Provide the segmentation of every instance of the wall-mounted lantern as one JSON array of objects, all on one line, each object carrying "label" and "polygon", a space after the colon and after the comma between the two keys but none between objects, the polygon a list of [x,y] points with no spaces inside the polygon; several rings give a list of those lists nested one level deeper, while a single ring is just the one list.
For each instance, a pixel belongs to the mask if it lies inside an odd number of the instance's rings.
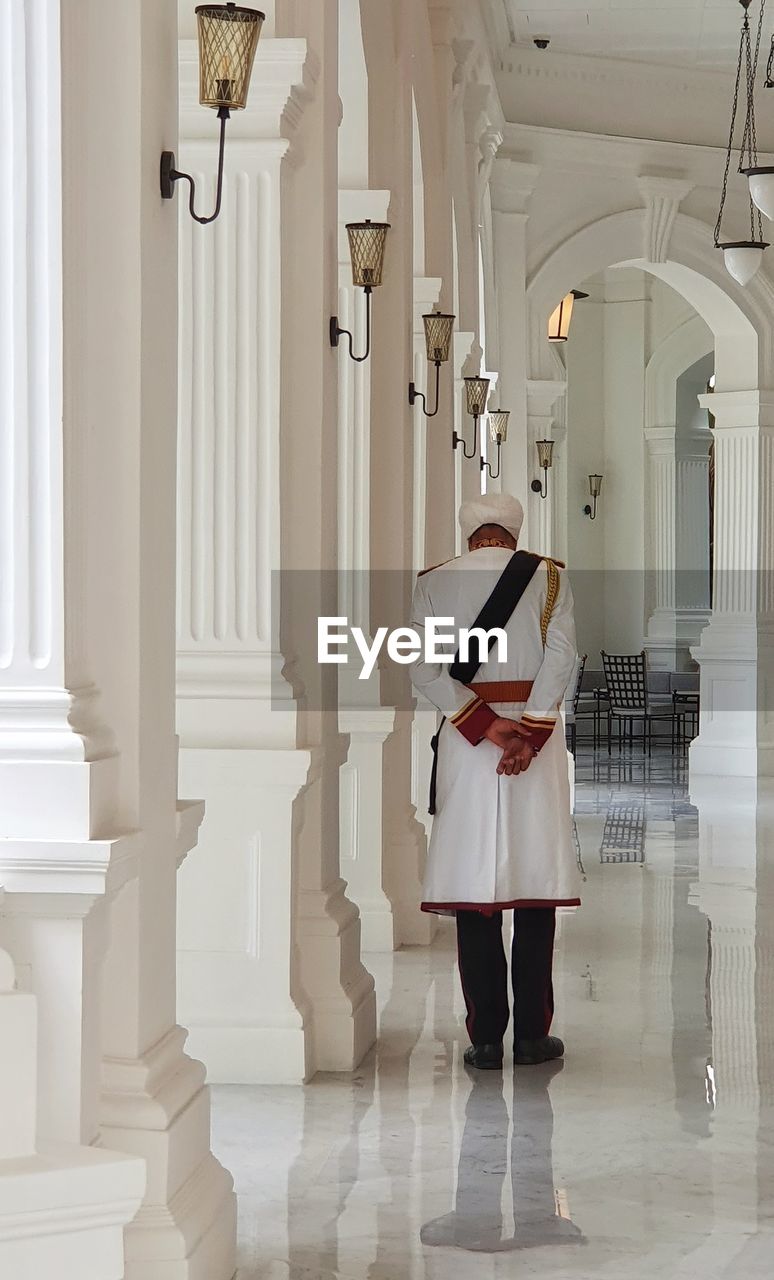
[{"label": "wall-mounted lantern", "polygon": [[568,340],[574,305],[576,301],[588,298],[588,294],[578,290],[573,290],[564,297],[550,317],[548,327],[548,341],[553,342],[564,342]]},{"label": "wall-mounted lantern", "polygon": [[478,451],[479,427],[479,421],[485,412],[489,391],[490,379],[478,377],[466,377],[464,381],[466,390],[466,405],[467,413],[474,418],[474,434],[472,450],[468,453],[464,438],[453,431],[452,440],[454,451],[461,443],[465,459],[472,459]]},{"label": "wall-mounted lantern", "polygon": [[584,512],[592,521],[596,519],[597,511],[597,504],[601,491],[603,476],[598,474],[592,474],[588,476],[589,482],[589,490],[593,505],[587,504],[584,508]]},{"label": "wall-mounted lantern", "polygon": [[200,104],[216,110],[220,121],[220,140],[215,211],[208,217],[195,213],[195,184],[192,175],[177,171],[175,155],[172,151],[162,151],[160,171],[161,196],[170,200],[175,195],[175,184],[181,180],[189,182],[189,211],[192,218],[202,225],[210,224],[220,215],[222,200],[226,125],[232,110],[241,110],[246,107],[253,64],[265,15],[261,12],[231,3],[199,5],[195,10],[198,29],[200,84]]},{"label": "wall-mounted lantern", "polygon": [[497,471],[493,471],[488,461],[481,454],[480,463],[481,472],[486,468],[490,478],[494,480],[499,479],[501,468],[501,448],[507,437],[508,423],[511,411],[505,410],[491,411],[489,416],[490,438],[497,448]]},{"label": "wall-mounted lantern", "polygon": [[538,479],[533,480],[531,486],[532,491],[540,495],[541,499],[546,499],[548,494],[548,473],[553,464],[554,440],[538,440],[536,444],[538,456],[538,464],[545,474],[542,482]]},{"label": "wall-mounted lantern", "polygon": [[442,363],[446,363],[449,358],[453,328],[456,316],[436,311],[423,315],[428,363],[435,364],[435,408],[428,412],[426,394],[418,391],[413,380],[409,385],[409,404],[413,407],[418,399],[422,401],[422,411],[426,417],[436,416],[439,410],[440,368]]},{"label": "wall-mounted lantern", "polygon": [[373,222],[368,219],[360,223],[346,224],[351,261],[353,285],[364,290],[366,297],[366,349],[363,355],[355,355],[353,349],[353,336],[351,332],[340,327],[337,315],[330,318],[330,344],[336,349],[342,336],[347,336],[350,358],[356,362],[362,362],[369,358],[371,347],[371,297],[373,289],[382,285],[387,233],[390,229],[390,224]]}]

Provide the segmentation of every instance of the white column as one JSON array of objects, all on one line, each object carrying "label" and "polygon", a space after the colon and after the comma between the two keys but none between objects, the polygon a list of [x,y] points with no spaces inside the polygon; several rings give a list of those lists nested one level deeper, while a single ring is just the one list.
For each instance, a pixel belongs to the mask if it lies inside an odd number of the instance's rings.
[{"label": "white column", "polygon": [[700,401],[715,414],[715,549],[712,617],[693,653],[701,668],[701,718],[699,738],[691,745],[691,773],[751,776],[774,774],[774,723],[767,713],[774,679],[774,508],[770,497],[774,483],[774,392],[758,390],[746,392],[718,392]]},{"label": "white column", "polygon": [[538,465],[537,440],[556,438],[555,426],[556,420],[555,406],[566,392],[566,382],[557,380],[528,380],[527,385],[527,445],[529,493],[526,508],[529,513],[529,549],[539,554],[552,555],[554,546],[554,520],[553,511],[557,498],[556,491],[558,452],[554,451],[554,467],[548,470],[547,483],[548,489],[546,499],[531,490],[533,480],[539,480],[545,485],[545,473]]},{"label": "white column", "polygon": [[[339,727],[349,738],[348,755],[340,774],[340,830],[341,868],[349,894],[360,910],[362,947],[366,951],[392,951],[396,941],[392,905],[384,889],[382,776],[384,743],[395,725],[395,708],[379,706],[374,682],[360,682],[353,667],[342,667],[339,676]],[[370,636],[370,620],[371,362],[354,363],[344,342],[339,348],[338,461],[339,613]],[[363,350],[365,341],[365,294],[353,286],[346,223],[370,218],[374,222],[388,221],[389,191],[339,190],[339,278],[338,309],[339,324],[354,333],[356,354]]]},{"label": "white column", "polygon": [[0,1064],[0,1272],[7,1277],[55,1275],[63,1280],[112,1280],[124,1271],[123,1229],[140,1207],[145,1184],[144,1162],[93,1147],[62,1144],[37,1150],[37,1014],[35,997],[16,991],[14,967],[7,953],[0,951],[0,1040],[4,1048]]},{"label": "white column", "polygon": [[646,540],[655,590],[654,607],[649,620],[645,644],[652,669],[669,671],[690,669],[690,647],[695,644],[709,619],[708,532],[709,433],[695,431],[684,437],[678,436],[676,426],[645,428],[648,457],[648,501],[649,535]]},{"label": "white column", "polygon": [[[414,436],[413,547],[413,566],[417,572],[426,568],[428,481],[428,466],[432,467],[435,456],[442,451],[446,442],[444,428],[448,421],[449,385],[449,363],[440,368],[439,411],[435,417],[427,418],[420,400],[415,403],[413,416]],[[430,312],[440,303],[442,280],[438,277],[415,276],[413,284],[413,378],[416,388],[425,395],[427,409],[434,409],[435,366],[428,366],[423,315]]]},{"label": "white column", "polygon": [[[179,982],[181,1006],[191,1028],[191,1043],[215,1081],[301,1081],[316,1069],[309,1005],[294,979],[294,807],[310,773],[311,752],[297,748],[297,707],[282,671],[281,385],[283,350],[283,299],[289,288],[283,269],[283,167],[311,84],[307,43],[302,39],[265,39],[260,43],[249,107],[236,118],[227,148],[223,213],[213,228],[199,228],[181,210],[181,351],[178,642],[178,714],[182,790],[206,798],[208,816],[199,857],[188,864],[181,876]],[[197,174],[204,200],[211,199],[217,160],[216,133],[201,137],[203,118],[198,103],[195,44],[181,41],[182,129],[181,165]]]},{"label": "white column", "polygon": [[[13,507],[3,500],[2,712],[3,880],[7,890],[1,931],[11,938],[24,983],[39,996],[41,1059],[38,1119],[40,1140],[95,1141],[145,1158],[148,1174],[145,1202],[126,1233],[126,1277],[185,1280],[205,1267],[212,1280],[228,1280],[234,1271],[234,1205],[230,1179],[209,1150],[209,1103],[200,1068],[181,1053],[185,1033],[175,1026],[174,901],[180,824],[189,842],[195,839],[196,811],[177,811],[173,658],[176,311],[176,222],[174,209],[162,207],[157,182],[159,154],[175,140],[175,7],[171,0],[127,6],[111,0],[95,8],[35,0],[13,9],[13,39],[2,48],[14,177],[2,215],[2,352],[13,379],[3,378],[2,434],[16,466]],[[110,142],[110,181],[104,179],[105,119],[122,121]],[[121,298],[121,324],[112,323]]]},{"label": "white column", "polygon": [[[492,180],[493,228],[499,338],[500,406],[511,410],[508,440],[502,451],[502,474],[498,487],[519,497],[527,514],[530,510],[529,487],[534,471],[527,430],[527,353],[528,345],[527,264],[526,245],[529,201],[539,176],[539,167],[499,155],[494,163]],[[530,546],[531,531],[527,525],[524,531],[524,544]]]},{"label": "white column", "polygon": [[[472,437],[473,422],[466,411],[466,395],[464,377],[478,375],[481,352],[472,331],[455,331],[452,341],[453,377],[453,431],[460,437],[464,439],[469,450]],[[460,554],[462,549],[460,540],[461,536],[456,516],[462,502],[480,493],[480,475],[470,470],[469,460],[463,457],[463,446],[461,442],[454,453],[455,554]]]},{"label": "white column", "polygon": [[313,95],[307,93],[292,157],[282,173],[282,308],[272,319],[282,332],[280,424],[282,572],[280,606],[283,657],[298,700],[296,746],[311,753],[309,773],[293,809],[293,948],[290,956],[291,992],[304,1017],[308,1070],[352,1070],[374,1042],[376,1027],[374,983],[360,961],[360,916],[348,897],[340,866],[339,777],[347,746],[339,731],[337,669],[317,662],[316,618],[337,608],[338,526],[336,515],[338,484],[337,354],[330,347],[328,317],[336,312],[338,288],[337,124],[339,119],[337,6],[321,6],[313,0],[296,0],[278,16],[277,35],[308,41],[310,66],[318,71]]},{"label": "white column", "polygon": [[4,839],[0,848],[0,883],[9,890],[0,931],[22,966],[26,984],[41,995],[41,1040],[60,1049],[41,1063],[38,1106],[42,1134],[52,1139],[92,1142],[97,1132],[99,1052],[100,928],[90,910],[106,891],[112,861],[117,860],[117,756],[108,730],[100,723],[83,622],[95,604],[93,583],[66,560],[65,537],[76,562],[86,554],[90,513],[83,500],[86,472],[65,471],[65,430],[71,459],[82,456],[84,424],[64,395],[65,361],[75,345],[70,327],[63,334],[63,306],[71,320],[74,300],[64,292],[63,138],[59,4],[51,0],[11,8],[0,55],[3,102],[0,153],[5,198],[0,211],[0,492],[0,809]]}]

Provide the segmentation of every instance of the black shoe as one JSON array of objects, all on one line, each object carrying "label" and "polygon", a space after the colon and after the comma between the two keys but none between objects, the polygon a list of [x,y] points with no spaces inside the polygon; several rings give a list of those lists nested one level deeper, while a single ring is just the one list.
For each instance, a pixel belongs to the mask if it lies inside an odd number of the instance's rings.
[{"label": "black shoe", "polygon": [[503,1044],[488,1044],[469,1047],[464,1054],[464,1062],[466,1066],[482,1070],[501,1070],[503,1063]]},{"label": "black shoe", "polygon": [[535,1065],[555,1060],[563,1057],[565,1050],[562,1040],[557,1037],[547,1036],[536,1040],[520,1040],[516,1042],[514,1053],[514,1065]]}]

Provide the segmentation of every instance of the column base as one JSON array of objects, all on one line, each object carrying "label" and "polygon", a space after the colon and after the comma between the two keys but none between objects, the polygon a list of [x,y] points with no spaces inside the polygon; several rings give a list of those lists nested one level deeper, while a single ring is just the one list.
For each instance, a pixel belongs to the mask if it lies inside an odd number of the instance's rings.
[{"label": "column base", "polygon": [[769,634],[743,618],[712,620],[702,635],[700,644],[691,652],[701,669],[701,714],[699,735],[690,748],[690,777],[704,775],[754,778],[774,776],[774,725],[766,711],[774,691],[774,647]]},{"label": "column base", "polygon": [[235,1271],[236,1207],[232,1178],[210,1153],[210,1097],[204,1085],[204,1066],[183,1054],[186,1032],[176,1026],[142,1058],[131,1060],[106,1059],[103,1065],[103,1139],[106,1145],[143,1157],[147,1163],[147,1188],[142,1208],[126,1231],[126,1280],[232,1280]]},{"label": "column base", "polygon": [[298,1007],[291,991],[292,953],[293,808],[309,771],[309,752],[279,749],[223,749],[183,748],[180,753],[180,791],[206,797],[206,820],[197,851],[188,858],[179,876],[178,1007],[180,1020],[189,1028],[189,1051],[205,1063],[210,1081],[221,1083],[299,1083],[306,1078],[309,1058],[304,1022],[309,1010]]},{"label": "column base", "polygon": [[348,895],[356,904],[360,913],[362,950],[369,952],[392,952],[395,948],[395,928],[392,905],[383,888],[384,871],[382,830],[383,822],[382,790],[383,746],[394,725],[395,709],[342,706],[339,713],[340,730],[349,737],[348,756],[339,773],[341,873],[346,882]]},{"label": "column base", "polygon": [[303,941],[303,977],[312,1023],[312,1041],[307,1054],[308,1078],[317,1071],[348,1072],[356,1069],[375,1042],[377,1025],[374,979],[361,962],[360,919],[358,909],[346,896],[346,883],[340,879],[328,894],[323,915],[318,913],[319,895],[315,893],[304,894],[299,907],[296,928]]},{"label": "column base", "polygon": [[649,619],[647,635],[644,642],[650,669],[654,671],[686,672],[696,670],[696,663],[691,654],[692,648],[699,643],[701,635],[711,618],[710,610],[672,609],[658,609]]},{"label": "column base", "polygon": [[0,1161],[0,1275],[8,1278],[32,1276],[55,1277],[59,1280],[113,1280],[124,1275],[124,1227],[133,1218],[141,1203],[146,1174],[142,1161],[95,1148],[43,1145],[38,1154],[25,1159]]}]

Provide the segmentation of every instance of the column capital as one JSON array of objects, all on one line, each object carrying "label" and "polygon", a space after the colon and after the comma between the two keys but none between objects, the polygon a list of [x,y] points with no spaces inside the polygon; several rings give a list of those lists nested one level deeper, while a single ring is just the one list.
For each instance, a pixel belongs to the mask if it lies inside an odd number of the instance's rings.
[{"label": "column capital", "polygon": [[774,389],[758,388],[749,390],[707,393],[698,396],[698,404],[715,418],[715,430],[722,430],[732,428],[774,428]]},{"label": "column capital", "polygon": [[413,331],[415,335],[424,335],[423,315],[431,310],[439,301],[444,280],[440,277],[415,276],[413,280]]},{"label": "column capital", "polygon": [[644,427],[644,436],[651,456],[665,456],[674,458],[676,453],[677,433],[677,426],[664,426]]},{"label": "column capital", "polygon": [[[244,110],[235,113],[229,123],[229,134],[234,139],[289,139],[297,128],[306,103],[311,99],[320,68],[317,59],[309,50],[305,39],[264,38],[259,43],[256,55],[256,65],[249,102]],[[214,114],[199,104],[199,58],[197,40],[183,39],[178,41],[180,88],[180,130],[185,139],[217,142]]]},{"label": "column capital", "polygon": [[540,166],[506,155],[498,155],[494,162],[491,181],[492,203],[494,212],[515,215],[528,216],[528,206],[541,172]]},{"label": "column capital", "polygon": [[549,417],[558,400],[566,393],[567,383],[563,380],[537,380],[529,379],[527,383],[527,400],[528,416],[533,417]]}]

